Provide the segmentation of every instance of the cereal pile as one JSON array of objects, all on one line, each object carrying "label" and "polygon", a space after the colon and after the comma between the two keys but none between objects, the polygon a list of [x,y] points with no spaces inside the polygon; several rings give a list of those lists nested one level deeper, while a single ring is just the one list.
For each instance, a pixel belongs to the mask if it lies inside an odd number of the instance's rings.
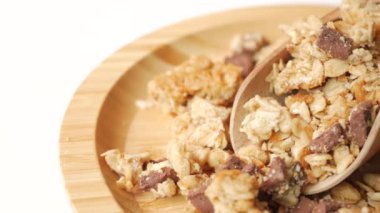
[{"label": "cereal pile", "polygon": [[166,158],[152,159],[148,153],[124,154],[117,150],[110,150],[102,154],[109,167],[120,176],[117,185],[132,193],[150,190],[156,198],[170,197],[180,194],[188,198],[190,211],[203,213],[256,212],[341,212],[380,212],[380,174],[367,173],[360,179],[345,181],[326,193],[306,197],[302,195],[302,187],[309,183],[315,183],[342,172],[354,161],[364,144],[375,117],[380,99],[379,47],[376,41],[380,39],[379,28],[380,6],[369,0],[345,0],[341,6],[342,19],[324,24],[317,17],[311,17],[292,26],[281,26],[291,39],[288,49],[292,57],[289,61],[276,63],[267,79],[274,94],[286,96],[283,105],[271,97],[255,96],[243,105],[247,113],[239,129],[247,135],[248,144],[233,152],[229,137],[229,118],[234,97],[242,81],[271,47],[261,35],[254,33],[238,35],[232,39],[230,55],[225,58],[223,63],[213,61],[204,56],[193,57],[176,67],[156,77],[148,85],[148,93],[153,102],[175,118],[172,130],[172,138],[167,145]]},{"label": "cereal pile", "polygon": [[213,104],[217,105],[226,106],[230,105],[239,86],[241,81],[241,71],[238,67],[231,64],[214,63],[206,57],[202,56],[194,57],[164,74],[158,76],[148,84],[148,90],[150,97],[162,106],[165,112],[176,114],[186,111],[187,102],[193,98],[191,97],[199,97],[209,101]]},{"label": "cereal pile", "polygon": [[[323,24],[317,17],[310,17],[305,21],[299,22],[294,26],[283,26],[284,31],[292,38],[288,49],[292,57],[287,63],[281,62],[273,65],[273,70],[267,79],[274,94],[279,95],[285,95],[285,106],[283,114],[292,117],[286,121],[276,118],[265,118],[273,123],[273,119],[279,122],[294,123],[293,119],[297,119],[297,124],[307,127],[296,130],[273,129],[272,134],[263,139],[261,134],[256,133],[251,124],[257,116],[251,116],[260,112],[247,106],[249,113],[241,128],[245,132],[252,143],[257,144],[257,139],[252,140],[253,136],[261,139],[258,144],[262,145],[265,141],[266,147],[260,147],[274,154],[279,153],[300,162],[304,162],[303,168],[308,175],[308,182],[312,183],[323,180],[332,175],[341,173],[352,163],[365,143],[371,125],[375,118],[380,98],[378,94],[380,81],[379,64],[379,47],[377,42],[380,22],[380,7],[373,2],[367,1],[347,1],[341,5],[341,19],[336,21]],[[278,135],[275,142],[269,138]],[[299,133],[304,135],[300,142]],[[256,100],[261,98],[255,96]],[[282,144],[282,148],[278,148]]]}]

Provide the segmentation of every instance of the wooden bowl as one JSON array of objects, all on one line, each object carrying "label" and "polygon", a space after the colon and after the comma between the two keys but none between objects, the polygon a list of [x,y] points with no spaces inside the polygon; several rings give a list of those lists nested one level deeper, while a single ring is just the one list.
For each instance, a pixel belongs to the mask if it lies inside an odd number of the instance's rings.
[{"label": "wooden bowl", "polygon": [[74,209],[79,212],[183,212],[186,200],[180,196],[172,198],[155,200],[148,192],[137,195],[130,194],[116,187],[115,181],[117,177],[98,155],[109,149],[117,148],[129,153],[148,151],[152,153],[154,157],[161,157],[165,155],[165,146],[170,138],[170,133],[169,129],[171,118],[162,114],[158,109],[140,110],[135,105],[136,100],[146,98],[146,83],[157,74],[166,70],[180,63],[192,55],[204,54],[216,60],[221,60],[228,52],[229,41],[235,33],[260,32],[272,42],[281,35],[277,25],[291,22],[311,14],[321,16],[332,9],[328,7],[286,6],[288,7],[268,7],[250,8],[233,10],[197,18],[164,28],[141,38],[119,50],[104,61],[87,77],[75,94],[67,110],[62,126],[60,140],[60,152],[61,164],[66,186]]}]

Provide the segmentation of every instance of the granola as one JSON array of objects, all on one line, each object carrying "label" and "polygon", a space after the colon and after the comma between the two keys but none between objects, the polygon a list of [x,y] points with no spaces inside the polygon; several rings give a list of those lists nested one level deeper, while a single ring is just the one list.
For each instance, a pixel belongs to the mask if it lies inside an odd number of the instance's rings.
[{"label": "granola", "polygon": [[239,34],[234,36],[230,44],[232,52],[230,55],[225,58],[225,63],[231,63],[236,65],[242,68],[241,74],[243,78],[247,76],[253,69],[257,61],[259,61],[261,56],[265,53],[259,50],[264,47],[268,43],[265,39],[261,34],[255,33],[247,33],[245,34]]},{"label": "granola", "polygon": [[135,188],[137,185],[139,177],[143,170],[143,164],[149,160],[149,153],[144,153],[133,155],[122,154],[119,150],[114,149],[106,152],[101,155],[105,160],[107,164],[113,171],[117,173],[120,177],[118,181],[118,185],[125,189],[127,191],[131,192],[135,191]]},{"label": "granola", "polygon": [[220,172],[216,174],[211,183],[208,187],[205,192],[206,195],[210,200],[213,205],[216,212],[224,213],[237,212],[262,212],[255,206],[255,202],[258,192],[258,185],[253,177],[245,173],[243,173],[238,170],[226,170]]},{"label": "granola", "polygon": [[225,161],[229,155],[229,151],[227,150],[228,140],[226,127],[229,117],[230,109],[223,107],[213,105],[209,102],[203,99],[195,98],[191,103],[188,111],[176,117],[176,121],[173,130],[173,140],[168,145],[168,159],[173,163],[173,167],[181,178],[193,174],[201,172],[206,169],[214,169]]},{"label": "granola", "polygon": [[[355,1],[345,0],[341,7],[342,19],[324,24],[317,18],[312,16],[291,26],[282,26],[283,30],[290,36],[291,40],[288,49],[292,57],[289,61],[274,64],[271,74],[267,78],[272,92],[276,95],[286,95],[285,102],[286,108],[282,114],[295,118],[300,118],[311,129],[303,130],[310,134],[303,133],[307,142],[301,143],[296,140],[294,131],[282,136],[288,140],[286,144],[297,145],[296,153],[282,148],[282,156],[290,156],[302,164],[311,183],[323,180],[334,174],[341,173],[348,168],[360,151],[364,144],[374,119],[372,115],[377,113],[380,95],[378,64],[379,56],[375,38],[378,37],[380,6],[373,1]],[[256,117],[265,116],[272,123],[260,123],[260,131],[267,130],[265,137],[257,139],[252,136],[253,131],[247,131],[248,123],[253,122],[252,111],[248,110],[245,118],[241,125],[241,131],[246,133],[248,140],[252,143],[269,144],[273,142],[268,138],[277,137],[279,131],[271,126],[278,119],[264,115],[265,110],[270,110],[271,106],[266,106]],[[268,151],[273,155],[279,155],[278,150],[269,149],[265,146],[259,145],[257,149]],[[257,99],[257,97],[253,97],[247,104]]]},{"label": "granola", "polygon": [[190,99],[195,96],[206,99],[217,105],[227,106],[231,104],[241,81],[240,68],[234,65],[230,64],[215,63],[206,57],[202,56],[192,58],[171,70],[160,75],[148,83],[148,92],[154,101],[161,105],[164,111],[175,114],[182,112]]},{"label": "granola", "polygon": [[232,152],[229,136],[229,118],[234,97],[241,82],[251,71],[267,50],[271,48],[260,34],[252,33],[237,35],[232,39],[230,53],[221,62],[213,61],[204,56],[193,57],[170,70],[157,76],[148,83],[149,100],[137,101],[136,106],[144,110],[157,106],[174,117],[171,140],[167,144],[166,157],[162,159],[151,159],[149,153],[123,154],[117,150],[110,150],[102,154],[106,163],[118,176],[117,185],[129,192],[136,193],[149,190],[157,199],[179,195],[185,196],[191,206],[184,211],[207,213],[232,212],[324,212],[380,212],[380,173],[366,173],[359,179],[348,179],[327,192],[311,196],[302,196],[302,189],[304,185],[318,182],[345,171],[353,162],[364,145],[379,107],[380,97],[380,74],[378,69],[380,64],[380,6],[369,0],[344,0],[341,6],[341,19],[323,24],[319,18],[312,16],[291,26],[280,26],[290,37],[289,51],[292,57],[288,62],[282,61],[274,64],[271,74],[266,78],[274,95],[285,95],[284,104],[272,97],[255,96],[245,103],[246,115],[239,130],[247,136],[247,144]]},{"label": "granola", "polygon": [[340,20],[323,25],[320,19],[313,16],[292,26],[283,26],[282,28],[291,38],[291,43],[288,48],[293,58],[285,64],[282,62],[274,65],[274,68],[268,80],[272,85],[273,92],[278,95],[287,93],[295,89],[302,89],[309,90],[321,86],[329,78],[341,76],[348,72],[354,76],[358,76],[369,72],[373,72],[375,67],[377,66],[378,60],[373,58],[376,51],[374,39],[378,30],[380,21],[377,14],[380,10],[379,6],[373,1],[358,1],[346,0],[342,2],[341,10],[342,20]]},{"label": "granola", "polygon": [[245,102],[244,108],[249,112],[244,119],[242,123],[240,131],[244,132],[252,143],[258,144],[264,140],[268,140],[273,132],[278,132],[286,134],[291,131],[290,122],[291,119],[290,114],[286,108],[280,105],[277,101],[272,98],[263,98],[257,95],[246,103]]}]

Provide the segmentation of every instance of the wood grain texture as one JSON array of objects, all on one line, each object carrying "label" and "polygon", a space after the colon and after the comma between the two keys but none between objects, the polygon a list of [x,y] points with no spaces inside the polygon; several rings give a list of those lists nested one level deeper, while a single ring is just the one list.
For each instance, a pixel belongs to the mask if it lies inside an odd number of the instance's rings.
[{"label": "wood grain texture", "polygon": [[293,6],[291,7],[264,7],[233,10],[197,18],[164,28],[141,38],[119,50],[104,61],[87,77],[75,94],[68,108],[63,121],[60,139],[60,151],[61,165],[68,193],[75,211],[84,212],[183,212],[186,204],[185,199],[179,196],[169,199],[163,199],[154,201],[150,194],[145,193],[134,196],[119,189],[115,185],[116,175],[111,172],[99,155],[109,149],[118,148],[130,153],[142,151],[149,151],[156,157],[165,156],[165,145],[170,137],[169,130],[171,119],[167,116],[162,115],[158,109],[144,110],[137,109],[134,104],[135,100],[146,98],[146,83],[155,75],[166,70],[183,61],[191,55],[203,54],[211,57],[216,60],[220,60],[227,54],[229,42],[234,34],[239,33],[256,31],[261,33],[272,42],[282,34],[277,28],[278,24],[289,23],[312,14],[321,16],[332,9],[325,7],[309,7]]}]

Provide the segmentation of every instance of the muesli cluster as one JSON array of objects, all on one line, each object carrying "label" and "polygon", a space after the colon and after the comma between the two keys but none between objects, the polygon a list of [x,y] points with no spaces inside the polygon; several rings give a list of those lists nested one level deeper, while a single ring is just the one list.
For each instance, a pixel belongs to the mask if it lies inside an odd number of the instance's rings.
[{"label": "muesli cluster", "polygon": [[[288,48],[292,57],[290,61],[274,64],[272,72],[267,79],[274,94],[286,96],[284,100],[286,115],[291,116],[286,123],[292,123],[295,118],[306,127],[300,129],[306,137],[300,142],[296,132],[273,129],[272,134],[281,134],[281,139],[278,143],[285,143],[292,149],[272,150],[273,142],[268,138],[259,142],[265,143],[270,153],[280,152],[299,162],[304,162],[303,168],[308,175],[308,182],[312,183],[323,180],[332,175],[341,173],[353,162],[363,146],[375,117],[380,100],[378,96],[380,79],[379,60],[378,32],[380,20],[378,16],[380,7],[372,1],[344,1],[341,7],[341,19],[336,21],[323,24],[317,17],[311,17],[293,26],[283,26],[284,31],[291,37],[291,42]],[[255,121],[247,117],[241,128],[251,139],[254,131],[249,129],[249,124]],[[249,115],[256,112],[251,109]],[[273,118],[266,118],[273,122]]]},{"label": "muesli cluster", "polygon": [[153,102],[175,118],[172,130],[172,139],[168,142],[166,157],[161,159],[152,159],[148,153],[129,155],[116,150],[110,150],[102,154],[106,162],[119,176],[116,184],[132,194],[150,190],[157,199],[179,195],[186,196],[189,202],[189,211],[205,213],[255,212],[323,212],[338,212],[342,213],[361,212],[380,212],[380,174],[367,173],[360,179],[345,181],[324,194],[303,197],[301,188],[306,184],[318,182],[343,171],[354,161],[364,144],[375,117],[380,99],[379,47],[377,43],[380,8],[372,1],[345,0],[341,6],[341,19],[324,24],[317,17],[311,17],[292,26],[282,26],[291,39],[288,49],[292,57],[289,61],[274,64],[272,73],[267,78],[273,93],[285,97],[283,106],[275,98],[255,96],[244,105],[247,113],[240,130],[247,135],[247,145],[233,152],[230,142],[228,130],[232,102],[241,82],[271,47],[261,35],[254,33],[238,35],[232,39],[230,55],[221,62],[215,62],[204,56],[193,57],[176,67],[156,77],[148,85],[148,93]]}]

